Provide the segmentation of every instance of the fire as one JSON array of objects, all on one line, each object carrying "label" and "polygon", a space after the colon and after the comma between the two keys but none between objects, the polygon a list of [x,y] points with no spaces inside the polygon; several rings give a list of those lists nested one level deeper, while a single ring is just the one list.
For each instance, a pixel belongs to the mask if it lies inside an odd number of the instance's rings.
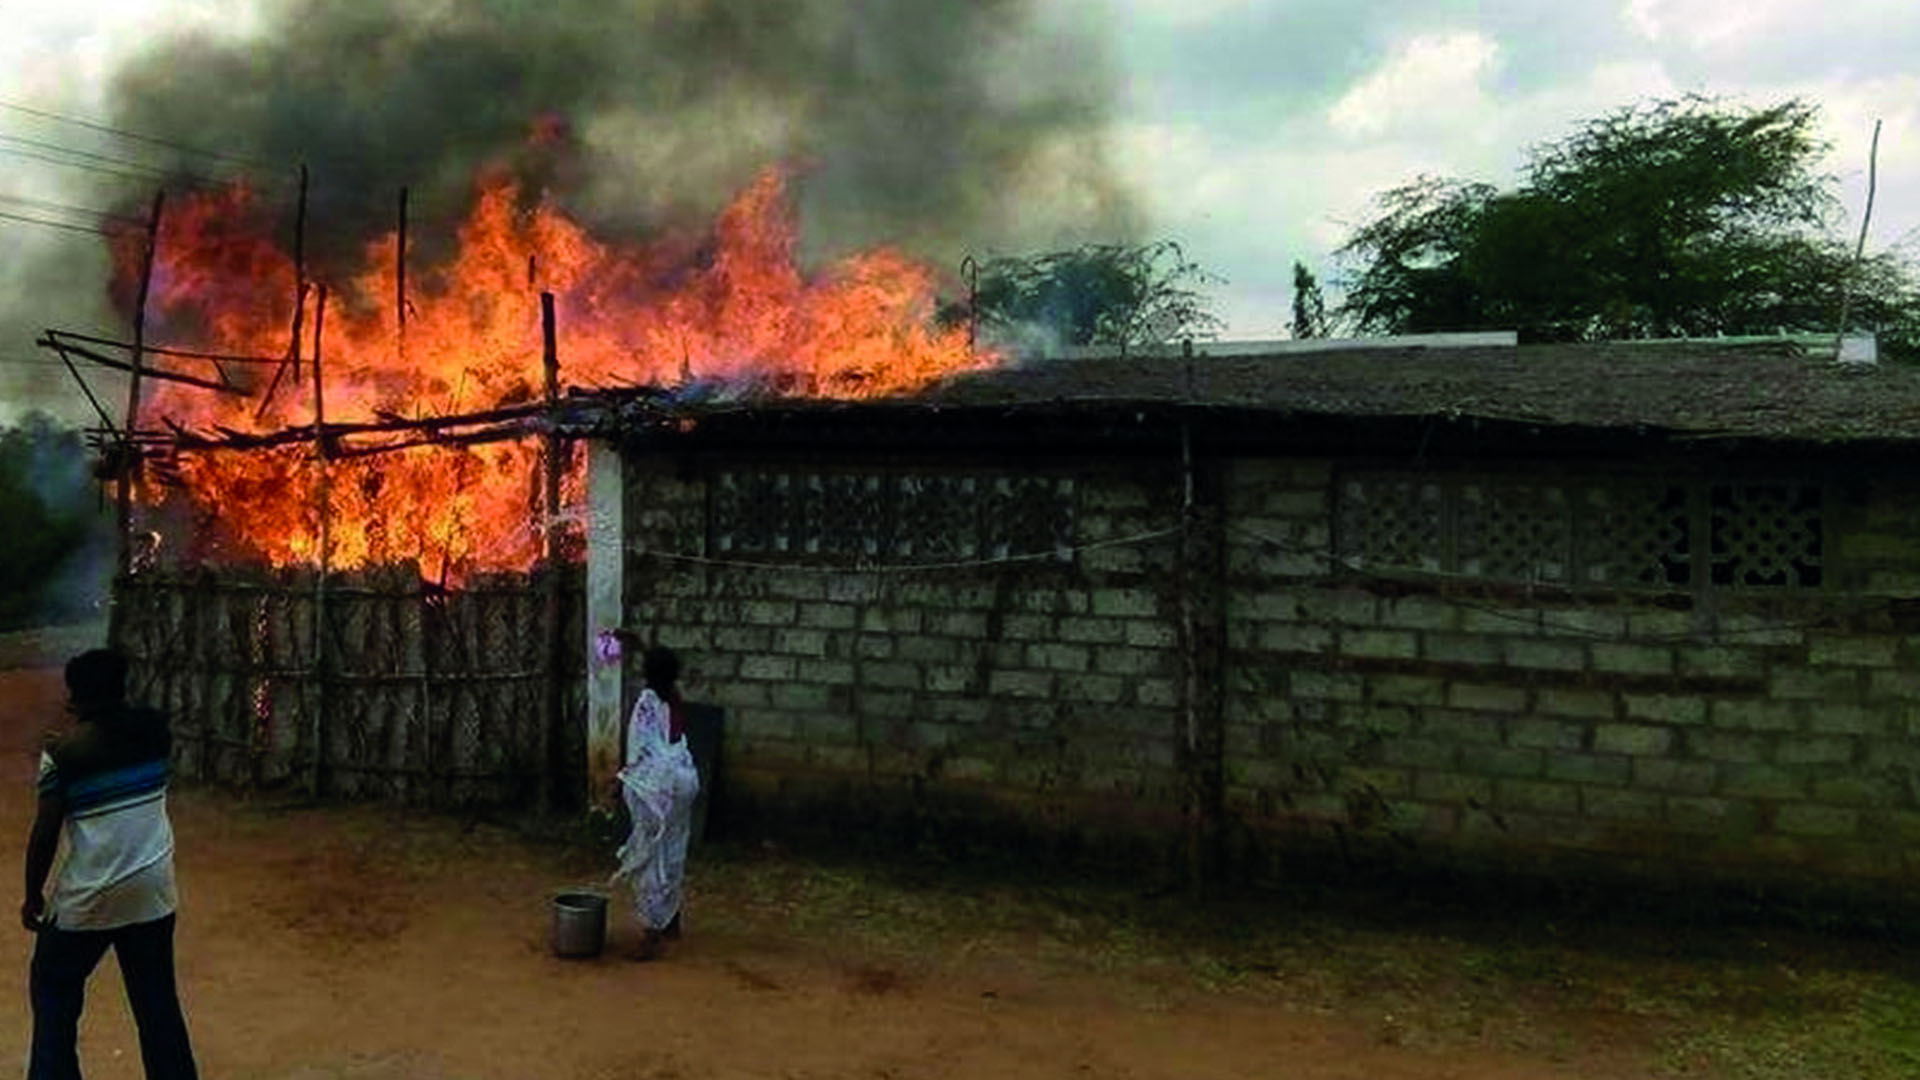
[{"label": "fire", "polygon": [[[555,293],[562,385],[675,385],[687,380],[754,380],[839,398],[906,392],[947,374],[992,362],[970,350],[965,331],[934,326],[935,281],[927,268],[894,251],[865,251],[808,274],[797,262],[795,221],[782,173],[769,171],[736,197],[706,236],[668,236],[640,246],[603,242],[544,199],[531,208],[511,180],[485,179],[452,258],[437,267],[410,266],[405,333],[396,320],[396,235],[371,241],[357,276],[331,285],[320,336],[328,423],[452,414],[538,400],[544,383],[539,292]],[[184,453],[177,468],[201,525],[276,566],[311,564],[319,557],[322,470],[330,521],[329,565],[340,568],[414,560],[428,576],[529,568],[541,550],[539,445],[525,439],[471,447],[436,445],[321,464],[312,448]],[[296,274],[293,259],[272,237],[263,208],[251,191],[232,187],[169,205],[159,240],[148,310],[149,340],[215,353],[275,357],[286,354],[295,323]],[[149,383],[144,427],[163,417],[187,429],[267,432],[313,423],[312,369],[304,362],[298,378],[271,365],[227,366],[226,374],[250,393],[230,397],[172,383]],[[115,292],[130,300],[141,253],[137,238],[117,242]],[[300,315],[303,359],[311,359],[322,314],[312,293]],[[170,367],[216,377],[210,362],[174,360]]]}]

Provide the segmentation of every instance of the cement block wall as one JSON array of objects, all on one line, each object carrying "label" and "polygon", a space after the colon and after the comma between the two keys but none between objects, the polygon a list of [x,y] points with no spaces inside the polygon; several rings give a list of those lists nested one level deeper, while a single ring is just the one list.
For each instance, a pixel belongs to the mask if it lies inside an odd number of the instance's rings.
[{"label": "cement block wall", "polygon": [[[628,461],[626,622],[682,654],[686,696],[726,707],[725,800],[734,812],[807,819],[839,828],[951,827],[950,832],[1042,837],[1089,849],[1119,849],[1176,836],[1185,791],[1177,760],[1182,721],[1177,605],[1166,570],[1177,555],[1171,539],[1090,549],[1069,562],[1045,561],[922,572],[832,572],[810,566],[762,570],[683,559],[707,551],[706,481],[676,478],[670,465]],[[1113,468],[1080,472],[1076,525],[1081,543],[1133,536],[1163,526],[1172,470]]]},{"label": "cement block wall", "polygon": [[1387,850],[1518,866],[1574,862],[1636,873],[1901,880],[1919,865],[1910,843],[1920,831],[1920,637],[1904,631],[1889,597],[1912,589],[1919,560],[1902,494],[1884,489],[1833,510],[1832,589],[1781,596],[1652,597],[1633,594],[1531,596],[1522,588],[1407,586],[1326,577],[1332,463],[1235,461],[1227,488],[1231,571],[1225,797],[1241,860],[1280,864],[1297,838],[1334,836]]},{"label": "cement block wall", "polygon": [[[1064,838],[1076,851],[1178,850],[1193,809],[1221,822],[1232,874],[1285,875],[1289,855],[1332,843],[1432,862],[1594,866],[1636,874],[1832,877],[1898,882],[1913,872],[1908,842],[1920,836],[1920,629],[1909,631],[1892,599],[1920,591],[1912,501],[1891,488],[1833,501],[1832,588],[1773,596],[1562,594],[1474,583],[1396,582],[1336,572],[1330,561],[1333,461],[1236,459],[1211,465],[1206,523],[1221,556],[1218,658],[1209,668],[1182,585],[1179,537],[1097,546],[1181,523],[1178,463],[1077,462],[1075,559],[902,574],[706,564],[707,482],[662,460],[627,460],[626,622],[683,652],[688,696],[727,707],[726,801],[736,812],[820,820],[837,829],[947,828],[988,837]],[[1215,686],[1188,701],[1188,666]]]}]

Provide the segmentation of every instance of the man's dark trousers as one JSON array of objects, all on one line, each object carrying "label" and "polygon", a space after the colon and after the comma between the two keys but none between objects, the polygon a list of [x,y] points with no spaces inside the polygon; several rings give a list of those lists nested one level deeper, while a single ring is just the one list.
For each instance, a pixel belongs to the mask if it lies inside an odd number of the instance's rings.
[{"label": "man's dark trousers", "polygon": [[176,989],[173,949],[174,915],[105,931],[69,931],[45,926],[39,931],[31,965],[30,994],[34,1018],[29,1080],[79,1080],[77,1036],[87,980],[110,946],[115,952],[138,1031],[144,1069],[149,1080],[195,1080],[197,1074]]}]

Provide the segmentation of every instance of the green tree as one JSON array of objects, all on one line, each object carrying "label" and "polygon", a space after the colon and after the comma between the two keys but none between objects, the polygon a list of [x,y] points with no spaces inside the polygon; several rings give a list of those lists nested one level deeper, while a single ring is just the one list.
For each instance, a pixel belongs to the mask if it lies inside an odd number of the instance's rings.
[{"label": "green tree", "polygon": [[1879,329],[1896,349],[1911,341],[1916,277],[1905,261],[1885,255],[1855,265],[1848,245],[1830,235],[1838,214],[1830,177],[1817,173],[1816,109],[1797,100],[1754,110],[1693,97],[1622,109],[1589,122],[1566,139],[1535,148],[1518,187],[1504,192],[1486,184],[1424,178],[1385,193],[1374,216],[1351,235],[1339,254],[1353,266],[1341,312],[1363,331],[1397,332],[1515,328],[1528,340],[1589,340],[1834,330],[1845,283],[1854,284],[1853,328]]},{"label": "green tree", "polygon": [[[1035,255],[996,257],[980,265],[972,314],[986,331],[1016,336],[1036,329],[1056,336],[1061,344],[1127,347],[1215,337],[1223,325],[1198,287],[1218,280],[1187,258],[1176,242],[1162,241],[1139,246],[1099,244]],[[950,320],[967,317],[964,305],[948,309]]]},{"label": "green tree", "polygon": [[1326,337],[1329,333],[1329,324],[1323,296],[1316,278],[1304,264],[1296,261],[1293,265],[1293,314],[1290,330],[1294,339],[1306,339]]}]

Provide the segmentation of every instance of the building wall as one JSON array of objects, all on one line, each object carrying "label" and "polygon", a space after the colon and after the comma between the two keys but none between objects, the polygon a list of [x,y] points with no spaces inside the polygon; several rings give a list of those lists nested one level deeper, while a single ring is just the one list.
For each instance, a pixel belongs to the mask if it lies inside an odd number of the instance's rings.
[{"label": "building wall", "polygon": [[[1086,856],[1120,855],[1164,844],[1182,815],[1184,792],[1177,747],[1182,727],[1178,607],[1164,572],[1177,554],[1168,537],[1082,551],[1075,558],[993,563],[991,551],[904,561],[970,563],[933,570],[852,571],[854,556],[821,557],[767,569],[762,556],[728,555],[713,541],[711,469],[681,479],[670,462],[628,459],[627,625],[681,652],[686,696],[727,709],[721,814],[752,815],[761,823],[850,833],[912,829],[963,844],[1038,841]],[[1051,471],[1072,483],[1074,539],[1095,544],[1165,528],[1172,468],[1074,465]],[[987,463],[969,474],[988,477],[1009,472]],[[638,689],[637,667],[629,666],[627,685]]]},{"label": "building wall", "polygon": [[1897,879],[1912,872],[1911,841],[1920,835],[1920,637],[1910,633],[1898,596],[1912,593],[1919,559],[1910,493],[1885,483],[1826,484],[1818,588],[1555,589],[1413,574],[1328,574],[1341,472],[1331,462],[1234,462],[1228,488],[1232,576],[1225,799],[1239,859],[1261,872],[1282,872],[1287,851],[1303,837],[1333,839],[1401,857],[1525,866],[1583,864],[1606,872]]},{"label": "building wall", "polygon": [[[715,466],[628,459],[627,624],[683,652],[688,696],[727,707],[724,809],[771,824],[1000,843],[1016,837],[1091,856],[1182,850],[1196,811],[1219,828],[1231,873],[1285,875],[1290,856],[1330,849],[1425,862],[1541,867],[1574,864],[1610,871],[1899,880],[1920,827],[1920,625],[1910,631],[1898,597],[1920,591],[1911,496],[1885,484],[1819,482],[1825,497],[1813,519],[1782,503],[1775,540],[1818,566],[1817,586],[1717,587],[1704,525],[1663,584],[1629,580],[1635,562],[1580,554],[1557,585],[1457,570],[1500,563],[1469,551],[1463,508],[1447,509],[1444,567],[1336,564],[1347,462],[1243,459],[1200,466],[1192,532],[1182,548],[1183,477],[1177,458],[1047,466],[1073,478],[1072,558],[918,571],[849,572],[846,559],[755,560],[714,550]],[[1598,471],[1571,539],[1529,518],[1499,528],[1588,551],[1588,534],[1626,528]],[[1677,512],[1712,520],[1715,545],[1745,511],[1709,483],[1677,496]],[[929,475],[969,467],[929,462]]]}]

